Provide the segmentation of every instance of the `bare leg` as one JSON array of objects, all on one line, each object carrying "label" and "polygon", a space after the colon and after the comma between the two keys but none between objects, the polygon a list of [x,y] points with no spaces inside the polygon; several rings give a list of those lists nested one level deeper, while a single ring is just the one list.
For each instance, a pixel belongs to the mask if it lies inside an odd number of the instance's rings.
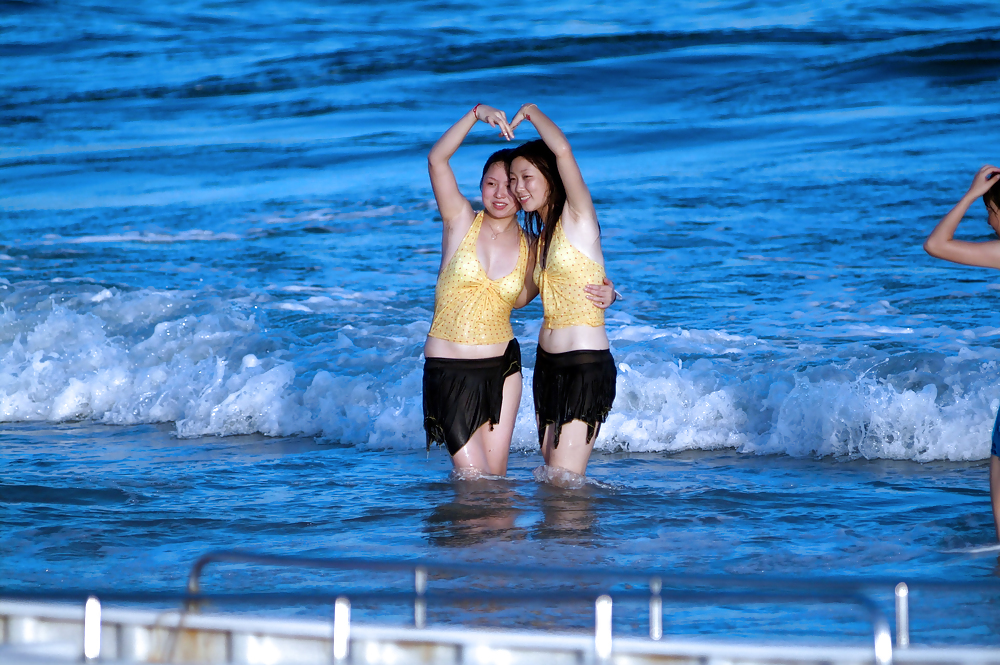
[{"label": "bare leg", "polygon": [[452,458],[455,468],[462,470],[476,470],[483,474],[505,476],[512,434],[520,401],[522,386],[520,372],[507,377],[504,383],[500,422],[494,425],[492,431],[488,422],[479,427],[472,435],[467,443]]},{"label": "bare leg", "polygon": [[[587,440],[587,425],[584,421],[575,420],[562,426],[558,447],[549,448],[547,457],[545,453],[548,446],[543,446],[543,456],[546,460],[546,464],[551,467],[558,467],[580,475],[585,475],[587,465],[595,442]],[[549,426],[544,443],[549,444],[550,438],[554,441],[553,427]]]},{"label": "bare leg", "polygon": [[491,474],[499,476],[506,476],[507,466],[512,436],[522,392],[522,378],[519,372],[508,377],[505,381],[503,388],[503,397],[500,420],[490,431],[488,423],[478,429],[474,436],[480,436]]},{"label": "bare leg", "polygon": [[1000,457],[991,454],[990,461],[990,493],[993,517],[998,541],[1000,541]]},{"label": "bare leg", "polygon": [[554,425],[548,425],[545,430],[544,434],[542,438],[541,451],[545,465],[549,466],[554,443]]},{"label": "bare leg", "polygon": [[479,429],[473,436],[456,454],[452,456],[452,461],[456,470],[463,471],[476,471],[482,474],[490,474],[489,463],[482,444],[481,437],[478,440]]},{"label": "bare leg", "polygon": [[549,443],[550,432],[548,431],[549,427],[543,434],[541,431],[541,423],[536,412],[536,427],[539,433],[541,442],[540,448],[540,452],[546,465],[548,464],[549,450],[551,447],[551,443]]}]

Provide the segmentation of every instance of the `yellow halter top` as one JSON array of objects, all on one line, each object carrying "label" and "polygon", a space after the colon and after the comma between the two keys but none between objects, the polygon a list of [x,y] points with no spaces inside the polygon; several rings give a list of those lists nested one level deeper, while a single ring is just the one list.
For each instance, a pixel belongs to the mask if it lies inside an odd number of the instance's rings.
[{"label": "yellow halter top", "polygon": [[482,224],[484,212],[480,212],[447,266],[439,275],[435,293],[435,311],[430,336],[461,344],[478,345],[496,344],[509,341],[514,337],[510,321],[510,316],[514,303],[523,288],[527,264],[528,248],[524,235],[519,231],[519,252],[517,264],[509,274],[497,280],[489,279],[476,253],[476,244]]},{"label": "yellow halter top", "polygon": [[570,243],[559,219],[554,230],[545,269],[541,268],[543,247],[538,243],[533,279],[541,295],[544,313],[544,328],[555,329],[576,326],[604,326],[604,310],[596,307],[592,301],[586,298],[585,286],[589,284],[602,285],[605,277],[604,267],[584,254]]}]

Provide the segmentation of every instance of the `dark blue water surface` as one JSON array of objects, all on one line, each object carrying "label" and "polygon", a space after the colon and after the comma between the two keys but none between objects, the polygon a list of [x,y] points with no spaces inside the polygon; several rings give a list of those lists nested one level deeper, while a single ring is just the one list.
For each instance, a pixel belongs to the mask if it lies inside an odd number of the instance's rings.
[{"label": "dark blue water surface", "polygon": [[[180,589],[188,564],[209,548],[236,547],[312,555],[412,556],[539,565],[631,565],[687,572],[903,576],[996,579],[997,556],[969,551],[995,540],[986,489],[989,435],[1000,400],[1000,295],[991,271],[946,265],[923,254],[921,240],[965,190],[979,165],[999,158],[1000,14],[988,3],[775,2],[547,4],[231,2],[6,2],[0,6],[0,570],[7,588]],[[609,273],[626,297],[609,312],[608,328],[619,369],[617,400],[591,463],[592,486],[566,492],[535,483],[530,470],[539,465],[529,391],[523,397],[508,480],[472,486],[450,482],[445,452],[424,453],[420,397],[421,353],[432,310],[441,231],[424,165],[427,151],[440,134],[478,101],[513,111],[530,100],[546,110],[567,133],[596,201]],[[665,625],[668,634],[712,633],[784,639],[807,633],[863,642],[864,622],[847,610],[762,611],[674,607]],[[997,643],[1000,611],[979,597],[914,593],[914,643]],[[463,191],[475,201],[481,162],[502,142],[480,125],[452,161]],[[514,314],[530,381],[541,311],[536,303]],[[219,588],[245,590],[261,580],[222,570],[208,579]],[[985,210],[975,205],[960,234],[986,240]],[[315,587],[321,574],[268,577],[275,588]],[[502,622],[531,625],[534,615],[506,609]],[[536,138],[525,124],[517,140]]]}]

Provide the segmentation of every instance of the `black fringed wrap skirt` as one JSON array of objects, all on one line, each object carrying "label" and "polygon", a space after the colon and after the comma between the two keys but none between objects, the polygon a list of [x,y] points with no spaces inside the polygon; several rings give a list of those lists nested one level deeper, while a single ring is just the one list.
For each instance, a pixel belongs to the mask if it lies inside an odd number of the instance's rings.
[{"label": "black fringed wrap skirt", "polygon": [[426,358],[423,377],[423,398],[424,424],[428,450],[434,442],[445,444],[451,455],[455,455],[468,441],[474,432],[485,423],[489,423],[491,428],[500,421],[504,383],[507,377],[521,371],[521,355],[519,343],[512,338],[502,356],[472,360],[437,358]]},{"label": "black fringed wrap skirt", "polygon": [[574,420],[580,420],[588,424],[587,441],[593,441],[611,409],[616,393],[616,366],[610,350],[583,350],[560,353],[549,353],[538,347],[533,380],[533,397],[539,425],[539,441],[541,446],[546,426],[555,425],[554,445],[558,446],[561,426]]}]

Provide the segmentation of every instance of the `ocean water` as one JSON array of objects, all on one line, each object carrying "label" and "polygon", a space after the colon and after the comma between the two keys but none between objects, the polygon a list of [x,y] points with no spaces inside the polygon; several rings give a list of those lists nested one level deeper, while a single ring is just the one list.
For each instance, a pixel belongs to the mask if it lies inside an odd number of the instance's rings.
[{"label": "ocean water", "polygon": [[[237,547],[291,555],[405,557],[522,564],[639,566],[681,572],[997,579],[998,554],[973,551],[995,540],[987,493],[988,438],[1000,401],[1000,283],[991,271],[950,265],[928,258],[920,244],[986,161],[996,163],[1000,17],[992,6],[956,2],[681,2],[662,7],[626,0],[580,7],[577,3],[265,2],[5,2],[0,15],[0,583],[14,589],[103,588],[179,590],[192,560],[209,549]],[[426,172],[425,153],[444,130],[478,101],[513,111],[529,100],[544,108],[567,133],[596,202],[609,274],[626,298],[608,311],[608,331],[619,368],[618,397],[590,464],[591,486],[559,491],[532,480],[538,456],[529,390],[541,305],[515,311],[514,328],[525,352],[525,385],[508,480],[482,484],[452,483],[444,450],[424,451],[420,395],[423,340],[430,326],[441,231]],[[781,611],[683,606],[668,609],[667,635],[718,634],[780,640],[807,634],[862,644],[866,628],[854,613],[823,608]],[[1000,643],[1000,613],[993,598],[917,591],[911,608],[913,643]],[[463,192],[475,201],[481,163],[501,142],[481,124],[452,161]],[[206,577],[206,589],[249,590],[262,581],[223,567]],[[988,239],[985,210],[976,205],[960,231],[967,239]],[[264,577],[276,589],[320,586],[322,574]],[[588,624],[587,612],[553,619],[558,625]],[[531,623],[536,617],[513,609],[502,621]],[[525,124],[517,140],[536,138]]]}]

